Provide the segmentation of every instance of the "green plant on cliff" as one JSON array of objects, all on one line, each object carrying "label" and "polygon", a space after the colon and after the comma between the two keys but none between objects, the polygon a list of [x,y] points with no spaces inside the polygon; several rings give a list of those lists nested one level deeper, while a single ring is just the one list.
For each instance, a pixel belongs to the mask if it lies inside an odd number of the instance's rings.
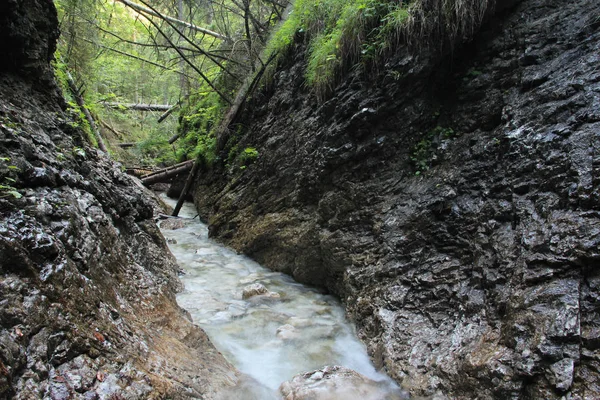
[{"label": "green plant on cliff", "polygon": [[318,1],[296,0],[292,11],[287,19],[272,36],[267,46],[267,51],[271,53],[277,52],[280,58],[284,58],[299,33],[305,34],[308,44],[306,78],[308,84],[321,96],[331,90],[344,71],[357,64],[381,68],[385,63],[387,56],[393,53],[395,47],[401,43],[409,43],[412,47],[433,46],[441,49],[453,46],[455,42],[469,37],[479,25],[490,6],[490,0],[442,0],[438,1],[424,0],[322,0]]},{"label": "green plant on cliff", "polygon": [[243,165],[248,165],[253,163],[258,159],[259,155],[259,153],[257,149],[253,147],[248,147],[244,149],[244,150],[240,155],[239,157],[240,161]]},{"label": "green plant on cliff", "polygon": [[22,194],[18,192],[17,188],[13,186],[16,182],[16,178],[14,174],[19,170],[18,167],[9,164],[10,160],[10,157],[0,157],[0,175],[1,179],[0,188],[0,198],[4,198],[11,197],[17,199],[21,198]]},{"label": "green plant on cliff", "polygon": [[294,40],[295,35],[299,32],[307,35],[309,41],[308,62],[306,72],[307,83],[320,93],[330,90],[336,80],[336,76],[343,72],[343,68],[363,60],[370,61],[377,59],[391,45],[409,17],[409,1],[365,0],[324,0],[320,1],[296,0],[293,10],[288,18],[278,29],[267,46],[267,51],[271,53],[278,52],[283,57]]},{"label": "green plant on cliff", "polygon": [[214,92],[207,90],[203,90],[190,97],[188,105],[182,110],[179,120],[178,133],[181,137],[177,154],[178,161],[200,157],[205,163],[210,164],[217,158],[216,149],[216,140],[214,131],[227,108],[227,104]]},{"label": "green plant on cliff", "polygon": [[419,175],[423,172],[429,170],[433,161],[437,158],[439,145],[444,140],[454,139],[457,134],[454,129],[447,127],[437,126],[434,128],[425,134],[423,138],[415,145],[411,153],[411,158],[416,170],[416,175]]}]

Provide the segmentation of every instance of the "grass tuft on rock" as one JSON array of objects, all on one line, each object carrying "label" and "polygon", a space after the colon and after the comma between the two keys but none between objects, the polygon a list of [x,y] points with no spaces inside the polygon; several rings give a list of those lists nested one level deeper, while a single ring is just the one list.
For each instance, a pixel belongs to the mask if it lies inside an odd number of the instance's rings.
[{"label": "grass tuft on rock", "polygon": [[357,64],[362,64],[377,67],[384,65],[386,59],[398,45],[407,44],[416,49],[423,47],[435,47],[442,51],[452,48],[456,43],[470,39],[479,27],[486,13],[492,10],[494,2],[490,0],[357,0],[296,0],[288,17],[278,28],[272,36],[266,48],[268,54],[277,53],[281,59],[285,57],[295,40],[297,34],[302,33],[308,40],[307,66],[305,74],[307,83],[320,96],[330,92],[344,72]]}]

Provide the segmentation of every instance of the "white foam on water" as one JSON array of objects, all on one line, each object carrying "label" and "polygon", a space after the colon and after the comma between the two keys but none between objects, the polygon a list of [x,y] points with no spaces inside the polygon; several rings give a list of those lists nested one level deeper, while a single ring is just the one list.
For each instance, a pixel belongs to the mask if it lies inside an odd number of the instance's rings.
[{"label": "white foam on water", "polygon": [[[186,289],[176,297],[180,305],[190,312],[195,322],[205,330],[214,344],[239,370],[253,378],[255,382],[245,383],[244,392],[249,397],[248,387],[253,385],[256,398],[265,398],[265,390],[276,398],[276,392],[281,383],[300,373],[315,370],[327,365],[340,365],[354,370],[372,379],[394,387],[393,382],[385,375],[375,370],[367,354],[365,346],[357,339],[353,326],[345,319],[343,307],[334,296],[323,294],[317,289],[296,283],[289,276],[266,269],[250,259],[231,250],[208,238],[207,227],[197,219],[191,219],[196,213],[192,204],[185,204],[180,214],[182,218],[188,218],[184,227],[176,230],[161,230],[167,239],[174,239],[177,243],[169,243],[169,247],[186,275],[181,277]],[[280,298],[252,297],[243,301],[242,294],[244,287],[253,283],[261,283],[271,292],[279,293]],[[278,335],[277,330],[282,327],[282,332]],[[172,204],[172,200],[162,198]]]}]

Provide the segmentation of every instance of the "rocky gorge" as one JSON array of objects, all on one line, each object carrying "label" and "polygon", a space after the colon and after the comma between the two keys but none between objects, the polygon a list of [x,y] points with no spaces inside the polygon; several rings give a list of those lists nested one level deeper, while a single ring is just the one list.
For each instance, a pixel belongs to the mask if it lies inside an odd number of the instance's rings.
[{"label": "rocky gorge", "polygon": [[600,169],[600,10],[597,1],[520,0],[498,4],[472,39],[440,54],[428,49],[399,48],[382,69],[367,72],[352,69],[325,99],[319,99],[305,84],[306,46],[302,32],[270,83],[251,98],[231,129],[236,132],[239,148],[254,147],[260,156],[244,168],[218,163],[201,171],[194,185],[194,203],[208,223],[211,235],[273,269],[289,273],[299,281],[323,287],[340,297],[374,360],[413,395],[463,399],[592,399],[600,397],[600,274],[600,225],[598,176]]},{"label": "rocky gorge", "polygon": [[0,222],[0,399],[99,399],[212,398],[218,390],[235,385],[240,375],[213,346],[206,335],[176,303],[174,294],[181,288],[177,265],[152,217],[161,210],[157,199],[104,154],[89,145],[82,130],[65,111],[65,103],[58,91],[49,63],[53,55],[58,34],[56,11],[51,0],[8,0],[0,3],[0,152],[1,159]]},{"label": "rocky gorge", "polygon": [[[425,45],[398,46],[384,66],[349,69],[330,92],[316,94],[305,84],[307,33],[299,32],[271,80],[249,99],[230,128],[238,148],[254,148],[256,157],[243,165],[226,163],[228,154],[201,170],[193,184],[193,199],[213,237],[269,267],[339,296],[375,364],[413,396],[441,399],[600,399],[600,188],[600,9],[597,0],[513,0],[490,5],[481,27],[441,50]],[[180,270],[153,218],[163,207],[159,199],[92,145],[68,113],[50,67],[58,36],[56,10],[51,0],[7,0],[0,3],[0,351],[0,399],[151,399],[218,398],[245,391],[246,378],[215,348],[208,337],[177,304],[175,294],[181,290]],[[280,395],[293,399],[330,394],[337,384],[346,399],[352,380],[377,399],[381,386],[351,370],[336,365],[298,375],[280,387]],[[278,302],[280,294],[253,282],[237,300]],[[276,334],[287,341],[301,329],[287,323]],[[190,223],[171,219],[173,227],[189,227]]]}]

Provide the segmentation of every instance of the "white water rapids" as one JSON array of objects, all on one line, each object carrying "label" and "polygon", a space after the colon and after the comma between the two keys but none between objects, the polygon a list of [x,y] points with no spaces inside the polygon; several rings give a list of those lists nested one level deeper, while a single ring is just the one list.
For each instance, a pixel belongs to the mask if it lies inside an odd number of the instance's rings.
[{"label": "white water rapids", "polygon": [[[161,230],[185,275],[181,277],[186,289],[177,296],[178,303],[192,314],[194,322],[203,328],[219,351],[242,372],[256,380],[239,398],[276,399],[279,385],[297,374],[314,370],[327,365],[340,365],[354,370],[390,388],[394,392],[395,384],[386,376],[376,371],[371,362],[362,343],[357,339],[353,326],[345,319],[343,307],[335,297],[322,293],[318,290],[298,283],[286,275],[272,271],[208,238],[207,226],[192,217],[196,215],[193,205],[188,203],[181,209],[180,216],[184,218],[185,227],[173,230]],[[280,297],[257,296],[242,300],[243,288],[254,283],[261,283],[271,292],[277,292]],[[173,204],[172,200],[162,197],[169,204]]]}]

